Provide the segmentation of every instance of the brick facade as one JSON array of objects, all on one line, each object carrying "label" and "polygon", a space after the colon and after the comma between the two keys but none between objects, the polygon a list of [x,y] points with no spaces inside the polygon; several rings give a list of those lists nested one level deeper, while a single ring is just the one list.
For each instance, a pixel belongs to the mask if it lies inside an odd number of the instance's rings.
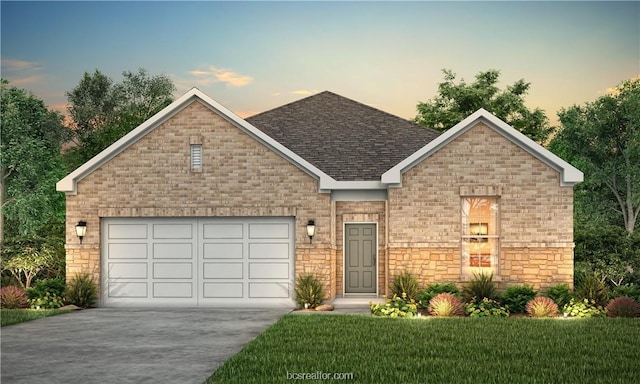
[{"label": "brick facade", "polygon": [[559,173],[484,124],[478,124],[405,173],[401,188],[388,189],[389,215],[389,261],[391,278],[405,269],[416,272],[423,282],[464,281],[465,277],[461,276],[461,196],[498,197],[500,205],[500,264],[495,278],[505,284],[528,283],[540,288],[562,283],[573,284],[573,188],[560,186]]},{"label": "brick facade", "polygon": [[[500,203],[500,263],[497,278],[501,285],[527,283],[539,289],[560,283],[573,284],[573,192],[571,187],[560,187],[559,173],[485,125],[477,125],[405,173],[402,178],[402,187],[388,189],[388,201],[332,201],[330,193],[318,193],[318,181],[198,101],[195,101],[77,183],[77,195],[67,195],[67,278],[84,271],[93,274],[97,282],[101,281],[100,245],[102,217],[181,217],[280,216],[295,217],[295,275],[312,272],[324,282],[328,299],[343,294],[343,223],[377,222],[378,255],[377,266],[379,294],[388,294],[388,283],[405,269],[415,273],[423,284],[448,281],[463,282],[461,274],[460,216],[461,196],[498,196]],[[194,173],[190,168],[190,144],[203,144],[203,169]],[[81,246],[76,236],[74,226],[80,220],[87,221],[88,231]],[[306,233],[307,220],[316,220],[316,233],[311,244]]]},{"label": "brick facade", "polygon": [[[67,195],[66,266],[68,279],[80,271],[90,272],[100,283],[100,217],[151,217],[258,216],[296,216],[296,270],[318,270],[328,287],[335,285],[329,265],[335,252],[331,245],[331,202],[329,193],[318,193],[317,180],[295,166],[202,104],[197,100],[77,183],[77,195]],[[203,172],[192,172],[190,168],[190,145],[194,138],[203,142]],[[87,234],[81,246],[75,232],[74,224],[81,220],[87,221]],[[318,228],[313,244],[309,244],[306,232],[306,221],[314,219]],[[304,267],[307,259],[310,264]]]}]

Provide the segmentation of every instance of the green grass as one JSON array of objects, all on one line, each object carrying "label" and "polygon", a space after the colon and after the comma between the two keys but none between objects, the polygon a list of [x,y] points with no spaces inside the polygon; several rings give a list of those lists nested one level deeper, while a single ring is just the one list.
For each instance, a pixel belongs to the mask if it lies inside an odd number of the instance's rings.
[{"label": "green grass", "polygon": [[0,322],[2,327],[9,325],[15,324],[37,319],[61,314],[71,312],[70,310],[51,309],[49,310],[20,309],[0,309]]},{"label": "green grass", "polygon": [[285,316],[220,367],[206,383],[288,383],[287,372],[304,373],[353,373],[352,380],[293,380],[299,382],[403,383],[624,383],[636,382],[640,371],[640,319],[599,318],[587,319],[475,318],[461,318],[439,319],[434,318],[392,319],[353,315],[298,315]]}]

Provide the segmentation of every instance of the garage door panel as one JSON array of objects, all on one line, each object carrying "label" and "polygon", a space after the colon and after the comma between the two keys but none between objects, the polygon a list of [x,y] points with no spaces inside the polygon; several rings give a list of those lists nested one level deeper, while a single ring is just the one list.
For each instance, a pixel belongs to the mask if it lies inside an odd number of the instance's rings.
[{"label": "garage door panel", "polygon": [[289,283],[277,283],[249,283],[249,298],[289,298]]},{"label": "garage door panel", "polygon": [[153,224],[153,239],[193,239],[193,224]]},{"label": "garage door panel", "polygon": [[193,243],[154,243],[153,246],[153,259],[192,259],[193,255]]},{"label": "garage door panel", "polygon": [[147,269],[147,263],[108,263],[108,279],[146,279],[148,276]]},{"label": "garage door panel", "polygon": [[103,218],[102,245],[103,290],[101,305],[110,306],[275,306],[293,306],[295,218],[289,217],[177,218],[157,218]]},{"label": "garage door panel", "polygon": [[243,243],[205,243],[203,247],[203,259],[243,259],[243,249],[244,251]]},{"label": "garage door panel", "polygon": [[253,262],[249,264],[249,279],[286,279],[289,275],[289,263],[257,263]]},{"label": "garage door panel", "polygon": [[147,291],[148,287],[146,282],[108,282],[108,298],[147,298],[148,296]]},{"label": "garage door panel", "polygon": [[240,262],[235,263],[203,263],[203,279],[243,279],[243,269],[244,263]]},{"label": "garage door panel", "polygon": [[110,243],[108,246],[108,259],[147,259],[147,243]]},{"label": "garage door panel", "polygon": [[145,239],[148,237],[147,228],[147,224],[109,224],[108,227],[108,239]]},{"label": "garage door panel", "polygon": [[249,259],[290,259],[289,249],[290,247],[288,243],[251,243],[249,246]]},{"label": "garage door panel", "polygon": [[203,297],[213,299],[236,298],[243,298],[244,294],[243,283],[217,282],[208,282],[203,284]]},{"label": "garage door panel", "polygon": [[192,274],[193,267],[192,263],[157,263],[157,262],[153,264],[153,279],[191,279],[193,276],[193,272]]},{"label": "garage door panel", "polygon": [[190,282],[153,282],[153,298],[193,298],[193,284]]},{"label": "garage door panel", "polygon": [[207,223],[203,225],[203,239],[242,239],[244,236],[244,226],[242,223],[224,224],[217,224]]},{"label": "garage door panel", "polygon": [[269,223],[267,224],[249,224],[249,239],[289,239],[289,224],[283,224]]}]

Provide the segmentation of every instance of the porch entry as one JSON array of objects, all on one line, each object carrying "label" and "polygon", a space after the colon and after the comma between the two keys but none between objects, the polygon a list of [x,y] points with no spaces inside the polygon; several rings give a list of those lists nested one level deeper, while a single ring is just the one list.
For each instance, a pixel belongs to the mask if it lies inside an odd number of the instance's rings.
[{"label": "porch entry", "polygon": [[344,270],[345,278],[345,293],[376,293],[377,279],[377,241],[376,224],[345,224]]}]

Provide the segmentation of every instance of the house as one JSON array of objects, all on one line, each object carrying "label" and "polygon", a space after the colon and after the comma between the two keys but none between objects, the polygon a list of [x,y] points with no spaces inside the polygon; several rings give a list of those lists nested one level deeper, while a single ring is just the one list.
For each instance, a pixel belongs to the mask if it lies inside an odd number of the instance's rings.
[{"label": "house", "polygon": [[[193,89],[57,183],[57,190],[67,193],[66,264],[68,278],[83,271],[92,274],[100,286],[100,306],[174,306],[293,305],[295,277],[306,272],[314,274],[325,284],[328,299],[345,295],[380,296],[388,293],[388,284],[401,272],[410,271],[424,283],[452,281],[462,283],[478,271],[491,272],[500,286],[528,283],[539,289],[560,283],[573,284],[573,185],[583,180],[581,172],[486,111],[481,109],[442,134],[330,92],[323,92],[243,120],[194,87]],[[76,222],[87,231],[81,239],[76,233]]]}]

